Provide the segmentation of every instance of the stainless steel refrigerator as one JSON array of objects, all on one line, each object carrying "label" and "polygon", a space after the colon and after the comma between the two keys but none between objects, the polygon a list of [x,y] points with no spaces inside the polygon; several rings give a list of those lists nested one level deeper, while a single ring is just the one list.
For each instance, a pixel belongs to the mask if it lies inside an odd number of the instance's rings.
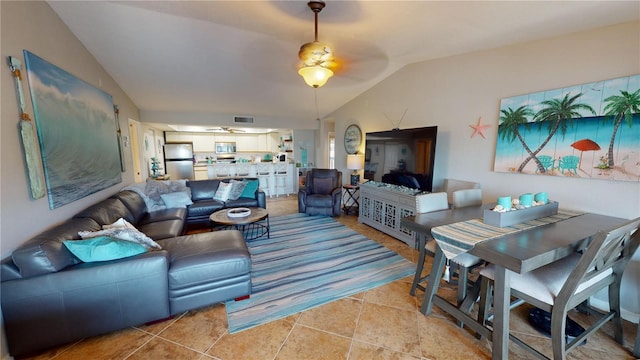
[{"label": "stainless steel refrigerator", "polygon": [[170,177],[171,180],[184,179],[194,180],[194,168],[193,147],[193,143],[168,143],[164,145],[165,171]]}]

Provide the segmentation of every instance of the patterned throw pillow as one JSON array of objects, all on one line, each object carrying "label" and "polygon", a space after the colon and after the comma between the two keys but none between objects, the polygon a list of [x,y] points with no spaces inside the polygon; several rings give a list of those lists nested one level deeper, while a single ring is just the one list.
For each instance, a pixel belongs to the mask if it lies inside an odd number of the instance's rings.
[{"label": "patterned throw pillow", "polygon": [[111,224],[106,224],[102,226],[103,230],[107,229],[111,229],[126,228],[137,230],[133,225],[123,218],[119,218],[118,220]]},{"label": "patterned throw pillow", "polygon": [[107,229],[93,232],[89,231],[84,231],[78,232],[79,236],[84,239],[88,239],[103,236],[107,236],[113,238],[135,242],[140,244],[149,249],[153,248],[156,249],[161,249],[161,246],[152,239],[147,236],[143,233],[135,229],[125,228],[117,228],[113,229]]},{"label": "patterned throw pillow", "polygon": [[230,183],[220,182],[213,199],[225,202],[229,199],[229,196],[232,189],[232,185]]},{"label": "patterned throw pillow", "polygon": [[230,182],[232,186],[230,191],[229,198],[231,200],[236,200],[241,197],[246,186],[245,182],[233,179]]}]

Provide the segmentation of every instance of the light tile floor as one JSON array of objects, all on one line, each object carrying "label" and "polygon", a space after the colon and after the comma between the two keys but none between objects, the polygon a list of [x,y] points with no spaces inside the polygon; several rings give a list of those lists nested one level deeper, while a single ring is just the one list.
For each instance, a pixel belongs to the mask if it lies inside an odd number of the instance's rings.
[{"label": "light tile floor", "polygon": [[[409,295],[410,277],[248,330],[232,335],[227,332],[225,306],[220,304],[182,314],[165,322],[132,328],[88,339],[47,351],[30,359],[284,359],[351,359],[491,359],[490,344],[487,340],[477,340],[471,331],[457,327],[453,320],[434,307],[434,314],[425,317],[419,311],[421,292],[415,298]],[[620,346],[610,336],[611,331],[607,327],[590,338],[587,343],[570,353],[569,359],[633,359],[631,349],[636,330],[635,325],[625,322],[625,346]],[[418,253],[401,242],[358,222],[356,216],[342,216],[337,220],[415,262]],[[550,356],[550,341],[531,327],[526,321],[527,307],[512,312],[511,331]],[[267,206],[272,217],[297,212],[297,200],[294,195],[268,199]],[[532,355],[511,342],[510,359],[534,359]],[[455,288],[444,282],[438,293],[453,301],[455,297]],[[592,320],[587,316],[575,313],[571,317],[585,325]]]}]

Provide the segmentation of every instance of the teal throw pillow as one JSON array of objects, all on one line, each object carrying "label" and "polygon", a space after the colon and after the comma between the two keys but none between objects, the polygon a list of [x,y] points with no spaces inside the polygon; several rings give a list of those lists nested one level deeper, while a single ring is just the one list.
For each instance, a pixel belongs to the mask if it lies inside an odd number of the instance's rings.
[{"label": "teal throw pillow", "polygon": [[246,184],[240,197],[255,198],[255,193],[258,189],[259,185],[259,181],[257,180],[249,180],[245,179],[243,180]]},{"label": "teal throw pillow", "polygon": [[93,262],[106,261],[124,258],[140,254],[148,250],[142,245],[134,242],[102,236],[83,240],[64,240],[63,243],[68,250],[83,262]]}]

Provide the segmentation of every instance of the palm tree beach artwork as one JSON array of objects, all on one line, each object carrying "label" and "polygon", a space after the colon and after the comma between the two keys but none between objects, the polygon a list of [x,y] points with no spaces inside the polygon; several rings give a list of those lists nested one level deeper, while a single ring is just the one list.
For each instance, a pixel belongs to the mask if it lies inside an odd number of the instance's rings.
[{"label": "palm tree beach artwork", "polygon": [[506,172],[553,176],[560,176],[640,182],[640,74],[627,77],[613,79],[506,98],[501,101],[494,168],[495,172]]}]

